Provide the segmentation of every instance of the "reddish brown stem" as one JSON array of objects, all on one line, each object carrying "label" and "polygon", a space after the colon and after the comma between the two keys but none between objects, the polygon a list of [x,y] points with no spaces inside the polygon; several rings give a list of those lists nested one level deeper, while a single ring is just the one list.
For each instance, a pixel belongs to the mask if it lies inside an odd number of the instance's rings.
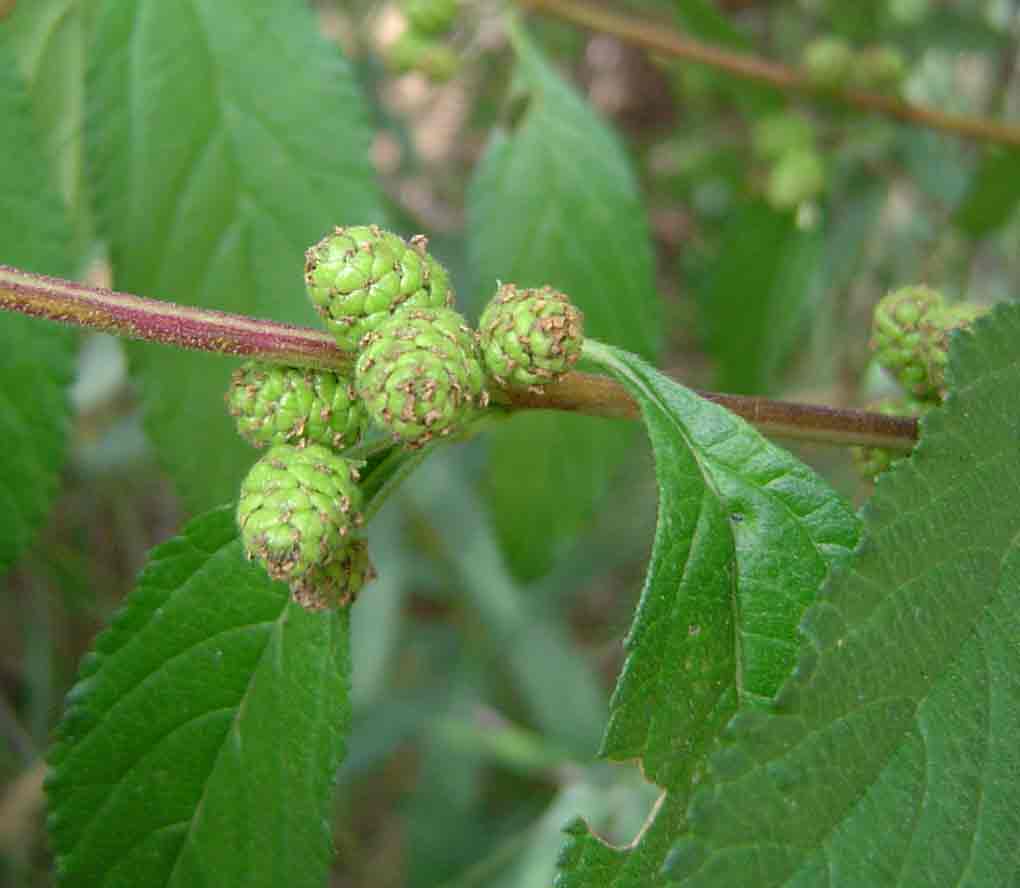
[{"label": "reddish brown stem", "polygon": [[351,357],[338,349],[329,334],[305,328],[207,309],[196,308],[85,285],[64,279],[33,274],[0,264],[0,308],[121,336],[185,348],[261,359],[297,366],[313,366],[332,369],[350,369]]},{"label": "reddish brown stem", "polygon": [[619,38],[650,51],[719,69],[740,77],[767,83],[780,89],[823,96],[861,110],[880,114],[909,123],[967,138],[1020,147],[1020,127],[982,117],[953,114],[914,105],[894,97],[852,89],[835,90],[819,88],[802,70],[755,56],[701,43],[679,32],[657,23],[645,22],[575,0],[520,0],[523,7]]},{"label": "reddish brown stem", "polygon": [[[0,309],[131,338],[184,348],[260,359],[281,364],[351,371],[351,356],[339,350],[329,335],[314,330],[207,309],[194,308],[35,274],[0,265]],[[701,392],[703,396],[726,406],[768,434],[830,443],[872,445],[908,451],[917,438],[917,421],[867,412],[741,396]],[[621,385],[609,378],[573,372],[538,395],[524,389],[497,392],[494,400],[513,409],[552,409],[606,417],[638,419],[639,407]]]}]

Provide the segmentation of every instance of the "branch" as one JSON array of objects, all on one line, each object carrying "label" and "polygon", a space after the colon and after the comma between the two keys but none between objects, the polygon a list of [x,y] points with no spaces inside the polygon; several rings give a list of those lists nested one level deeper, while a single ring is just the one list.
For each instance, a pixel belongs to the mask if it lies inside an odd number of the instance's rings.
[{"label": "branch", "polygon": [[[352,356],[338,349],[330,336],[319,331],[212,310],[195,308],[79,284],[68,280],[38,275],[0,264],[0,309],[126,337],[194,350],[208,351],[290,365],[351,372]],[[763,398],[701,392],[702,396],[721,404],[770,435],[829,443],[877,446],[906,451],[915,444],[918,432],[916,420],[861,411],[778,401]],[[553,409],[595,416],[635,419],[640,417],[639,407],[621,385],[609,378],[572,372],[562,380],[546,387],[541,395],[520,389],[493,392],[493,401],[513,409]]]},{"label": "branch", "polygon": [[34,274],[0,264],[0,308],[11,311],[133,339],[155,342],[192,350],[209,351],[291,365],[349,371],[352,363],[350,356],[338,350],[331,336],[315,330],[213,310],[190,307],[89,286],[63,279]]},{"label": "branch", "polygon": [[523,7],[593,30],[609,34],[650,51],[698,63],[725,71],[736,76],[767,83],[780,89],[835,99],[859,110],[881,114],[902,121],[972,139],[1020,147],[1020,127],[981,117],[946,113],[914,105],[897,98],[853,89],[834,90],[819,86],[799,69],[748,54],[731,51],[699,42],[657,23],[643,22],[575,0],[520,0]]}]

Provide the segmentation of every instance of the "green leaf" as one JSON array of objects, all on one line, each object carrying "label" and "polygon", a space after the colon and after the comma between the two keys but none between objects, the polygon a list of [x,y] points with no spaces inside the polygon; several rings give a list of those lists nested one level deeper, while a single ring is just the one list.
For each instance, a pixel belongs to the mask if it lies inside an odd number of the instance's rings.
[{"label": "green leaf", "polygon": [[726,739],[689,808],[689,831],[671,855],[671,876],[685,885],[1015,885],[1020,866],[1017,841],[1020,819],[1016,803],[1020,728],[1020,528],[1016,393],[1020,384],[1020,305],[1003,305],[950,343],[949,399],[922,420],[922,439],[911,457],[883,476],[864,512],[864,537],[852,560],[834,575],[804,619],[805,645],[797,669],[776,697],[775,711],[744,712],[727,728]]},{"label": "green leaf", "polygon": [[1002,226],[1011,218],[1020,200],[1020,151],[1004,149],[991,149],[986,153],[972,179],[968,189],[953,215],[953,222],[971,237],[981,237]]},{"label": "green leaf", "polygon": [[[73,374],[75,336],[54,324],[4,313],[0,318],[0,439],[5,443],[0,451],[0,571],[6,569],[28,546],[48,512],[58,485],[59,473],[64,462],[70,407],[66,391]],[[52,183],[47,154],[35,126],[25,85],[18,74],[9,35],[0,27],[0,118],[3,122],[3,150],[0,154],[0,262],[40,272],[67,275],[73,268],[69,231],[63,205]]]},{"label": "green leaf", "polygon": [[438,452],[418,473],[409,494],[418,507],[429,512],[434,528],[469,601],[477,611],[488,637],[487,648],[509,674],[535,722],[545,737],[582,761],[593,756],[606,715],[605,698],[592,667],[576,650],[563,623],[563,617],[516,583],[508,572],[478,496],[453,463],[457,455],[455,451],[444,459]]},{"label": "green leaf", "polygon": [[17,4],[7,24],[20,68],[27,84],[35,119],[57,173],[54,178],[64,199],[73,228],[74,252],[77,257],[84,256],[94,234],[84,172],[84,154],[83,139],[85,98],[84,89],[87,52],[99,4],[97,0],[34,0]]},{"label": "green leaf", "polygon": [[820,227],[812,231],[799,230],[793,213],[778,212],[760,201],[748,204],[730,220],[701,298],[711,353],[718,363],[716,385],[725,391],[751,393],[769,392],[776,387],[779,372],[795,345],[813,296],[825,245]]},{"label": "green leaf", "polygon": [[564,853],[565,867],[558,883],[564,887],[586,885],[647,886],[677,830],[688,793],[703,777],[705,759],[723,728],[738,709],[766,705],[794,665],[799,647],[797,623],[833,564],[846,558],[857,540],[858,523],[849,506],[814,473],[728,411],[697,396],[628,353],[590,342],[587,353],[616,376],[639,402],[655,456],[660,501],[658,525],[648,575],[626,646],[628,655],[611,702],[611,715],[601,751],[615,760],[638,759],[646,777],[668,791],[654,821],[629,853],[598,847],[597,840],[576,824]]},{"label": "green leaf", "polygon": [[84,661],[49,759],[50,830],[62,886],[108,886],[317,886],[323,885],[331,859],[331,795],[349,720],[347,615],[309,613],[289,602],[285,586],[270,581],[258,565],[245,561],[231,509],[223,508],[190,522],[182,536],[155,549],[134,593]]},{"label": "green leaf", "polygon": [[[644,206],[625,152],[613,133],[540,56],[522,33],[515,34],[519,76],[528,91],[528,106],[514,133],[494,136],[471,185],[468,228],[477,284],[494,294],[498,280],[531,287],[549,284],[565,292],[585,313],[586,335],[600,337],[650,358],[658,350],[660,307],[655,288],[652,251]],[[589,418],[531,414],[492,433],[488,490],[497,529],[512,569],[522,579],[533,579],[548,570],[559,551],[571,542],[605,492],[611,474],[635,439],[628,426]]]},{"label": "green leaf", "polygon": [[[308,7],[298,0],[276,0],[255,5],[237,0],[199,0],[193,3],[165,3],[158,0],[110,0],[104,5],[89,75],[87,145],[95,179],[97,212],[103,233],[109,238],[116,286],[145,295],[294,322],[310,322],[314,318],[302,288],[303,251],[334,223],[379,221],[382,213],[368,154],[370,134],[349,68],[317,32]],[[223,404],[231,361],[140,344],[131,349],[142,382],[149,430],[189,505],[200,508],[232,500],[252,455],[235,433]]]}]

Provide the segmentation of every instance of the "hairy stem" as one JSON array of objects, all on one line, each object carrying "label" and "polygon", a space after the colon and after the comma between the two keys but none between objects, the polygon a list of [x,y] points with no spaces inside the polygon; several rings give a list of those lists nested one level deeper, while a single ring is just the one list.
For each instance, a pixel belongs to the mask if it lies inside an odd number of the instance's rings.
[{"label": "hairy stem", "polygon": [[210,351],[297,366],[311,366],[329,369],[350,370],[352,357],[338,350],[331,336],[315,330],[207,309],[196,308],[85,285],[68,280],[29,273],[12,267],[0,265],[0,308],[28,315],[130,338],[165,344],[192,350]]},{"label": "hairy stem", "polygon": [[[353,356],[338,349],[329,335],[314,330],[207,309],[200,309],[79,284],[68,280],[38,275],[0,264],[0,309],[117,335],[186,349],[208,351],[284,364],[350,372]],[[908,451],[917,440],[917,421],[862,411],[771,400],[765,398],[700,392],[751,422],[766,434],[835,444],[879,446]],[[640,415],[638,406],[621,385],[606,377],[574,372],[537,394],[524,389],[500,390],[493,393],[493,402],[510,409],[551,409],[597,416],[637,419]]]},{"label": "hairy stem", "polygon": [[982,117],[953,114],[914,105],[897,98],[854,89],[833,90],[819,87],[802,70],[745,53],[736,52],[702,43],[658,23],[644,22],[576,0],[519,0],[523,7],[610,35],[651,51],[716,68],[737,76],[766,83],[783,90],[812,94],[840,102],[860,110],[884,115],[898,120],[967,138],[1020,147],[1020,127]]}]

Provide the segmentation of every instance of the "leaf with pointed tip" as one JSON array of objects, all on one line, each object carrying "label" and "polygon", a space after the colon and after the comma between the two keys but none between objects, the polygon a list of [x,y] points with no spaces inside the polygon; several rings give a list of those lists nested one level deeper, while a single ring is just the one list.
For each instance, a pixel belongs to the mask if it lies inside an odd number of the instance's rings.
[{"label": "leaf with pointed tip", "polygon": [[864,512],[864,538],[851,560],[835,573],[803,620],[806,642],[796,670],[777,696],[774,711],[744,712],[734,720],[688,810],[688,831],[670,855],[669,876],[685,886],[714,886],[718,884],[880,886],[1015,884],[1020,872],[1020,811],[1016,804],[1020,757],[1016,739],[1020,729],[1020,510],[1020,464],[1016,394],[1020,386],[1020,305],[1002,305],[951,342],[946,403],[923,418],[921,439],[912,456],[883,476]]},{"label": "leaf with pointed tip", "polygon": [[[67,388],[72,378],[76,338],[67,330],[47,322],[4,313],[0,320],[0,439],[5,443],[0,453],[0,571],[4,570],[26,549],[49,511],[64,460],[70,409]],[[63,205],[52,184],[48,156],[37,133],[26,88],[18,74],[9,34],[0,28],[0,120],[4,122],[3,150],[0,154],[0,263],[52,274],[69,274],[73,268],[69,231]]]},{"label": "leaf with pointed tip", "polygon": [[217,886],[322,886],[331,858],[331,795],[350,717],[347,614],[309,613],[289,601],[285,587],[269,580],[259,565],[245,561],[231,509],[223,508],[192,521],[181,536],[155,549],[136,589],[83,664],[49,758],[50,829],[62,886]]},{"label": "leaf with pointed tip", "polygon": [[[93,171],[98,224],[109,241],[116,286],[144,295],[293,322],[314,320],[302,284],[303,251],[335,223],[377,222],[383,217],[369,157],[370,132],[350,69],[316,30],[307,4],[295,0],[249,3],[238,0],[197,0],[191,3],[166,3],[159,0],[108,0],[100,17],[88,81],[87,151]],[[232,500],[251,457],[222,405],[232,363],[226,359],[137,344],[131,349],[144,391],[148,428],[187,502],[197,510]]]},{"label": "leaf with pointed tip", "polygon": [[[659,341],[659,307],[646,214],[627,158],[616,136],[557,74],[521,32],[514,33],[519,73],[528,91],[529,103],[515,131],[493,138],[471,185],[468,228],[476,282],[494,293],[499,280],[527,287],[549,284],[567,293],[585,314],[585,335],[600,337],[651,358]],[[557,554],[572,541],[607,488],[609,479],[635,438],[626,424],[575,416],[537,414],[533,411],[492,432],[488,491],[496,528],[513,571],[522,579],[532,579],[547,571]]]},{"label": "leaf with pointed tip", "polygon": [[858,523],[850,507],[813,472],[723,408],[702,399],[628,353],[590,342],[586,352],[626,386],[640,405],[655,456],[660,500],[658,526],[646,583],[626,645],[628,654],[611,703],[611,713],[602,752],[615,760],[638,759],[647,778],[668,792],[639,841],[628,851],[608,848],[577,825],[572,827],[558,883],[563,888],[585,885],[643,887],[658,869],[680,826],[689,791],[702,778],[706,758],[721,731],[737,710],[766,704],[794,665],[799,645],[797,623],[833,564],[847,558],[857,539]]}]

